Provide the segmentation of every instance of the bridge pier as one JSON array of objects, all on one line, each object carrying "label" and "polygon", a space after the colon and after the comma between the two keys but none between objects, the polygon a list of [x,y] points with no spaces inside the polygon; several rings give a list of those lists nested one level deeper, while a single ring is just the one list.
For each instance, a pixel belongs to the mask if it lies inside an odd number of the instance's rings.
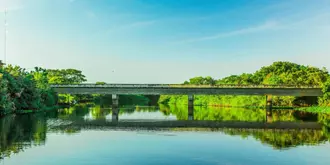
[{"label": "bridge pier", "polygon": [[273,122],[272,111],[273,110],[266,110],[266,122],[269,123]]},{"label": "bridge pier", "polygon": [[119,118],[118,116],[119,114],[119,96],[115,94],[113,94],[112,97],[112,121],[117,122]]},{"label": "bridge pier", "polygon": [[272,95],[266,95],[266,122],[271,123],[273,121],[272,114]]},{"label": "bridge pier", "polygon": [[267,111],[271,111],[272,109],[272,95],[266,95],[266,109]]},{"label": "bridge pier", "polygon": [[194,95],[188,95],[188,120],[194,120]]}]

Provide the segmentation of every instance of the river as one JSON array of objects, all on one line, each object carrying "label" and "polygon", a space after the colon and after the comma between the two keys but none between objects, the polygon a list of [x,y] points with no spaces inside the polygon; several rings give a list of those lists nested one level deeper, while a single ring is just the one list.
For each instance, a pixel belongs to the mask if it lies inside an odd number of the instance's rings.
[{"label": "river", "polygon": [[[79,105],[44,113],[20,115],[9,115],[0,119],[1,158],[0,163],[6,165],[22,164],[27,165],[51,165],[66,164],[70,165],[91,164],[114,164],[118,165],[125,164],[143,165],[148,164],[196,164],[239,165],[244,164],[248,165],[263,164],[273,165],[277,164],[300,165],[308,164],[319,165],[330,164],[329,156],[330,152],[330,134],[328,125],[330,120],[330,114],[315,114],[291,110],[275,110],[269,115],[264,109],[217,108],[195,107],[194,112],[194,121],[188,121],[188,111],[186,107],[168,106],[145,106],[141,107],[127,106],[120,108],[118,124],[123,123],[120,127],[113,125],[111,110],[109,106],[91,105]],[[295,128],[288,128],[282,124],[280,129],[269,129],[261,128],[270,123],[297,123],[301,126],[310,123],[317,123],[321,127]],[[246,122],[250,124],[253,128],[237,125],[232,128],[221,128],[198,126],[203,121],[232,124]],[[174,127],[178,123],[198,124],[193,127]],[[150,127],[150,123],[158,123],[162,123],[161,127]],[[132,123],[138,125],[132,127]]]}]

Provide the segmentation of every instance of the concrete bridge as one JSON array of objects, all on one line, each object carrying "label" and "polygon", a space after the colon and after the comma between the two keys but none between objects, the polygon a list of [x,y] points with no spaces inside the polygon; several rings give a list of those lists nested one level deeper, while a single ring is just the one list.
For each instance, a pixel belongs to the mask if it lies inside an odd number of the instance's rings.
[{"label": "concrete bridge", "polygon": [[305,86],[283,85],[213,85],[192,85],[170,84],[105,84],[101,85],[93,84],[79,84],[75,85],[51,85],[55,92],[62,94],[112,94],[112,104],[113,118],[118,119],[118,103],[119,95],[188,95],[188,109],[189,119],[193,120],[193,115],[194,95],[255,95],[266,96],[266,109],[271,111],[272,107],[272,96],[321,96],[322,92],[321,88],[316,86]]},{"label": "concrete bridge", "polygon": [[106,84],[102,85],[90,84],[79,84],[75,85],[50,85],[57,93],[66,94],[104,94],[127,95],[265,95],[288,96],[321,96],[322,92],[320,87],[312,86],[304,86],[282,85],[212,85],[190,85],[168,84]]}]

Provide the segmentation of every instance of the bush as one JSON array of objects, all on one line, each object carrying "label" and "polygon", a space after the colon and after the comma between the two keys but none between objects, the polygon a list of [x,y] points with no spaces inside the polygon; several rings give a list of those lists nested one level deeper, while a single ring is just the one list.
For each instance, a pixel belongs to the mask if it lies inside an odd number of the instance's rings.
[{"label": "bush", "polygon": [[56,95],[50,88],[48,84],[47,78],[42,71],[27,72],[23,69],[17,66],[8,65],[8,66],[0,68],[0,92],[1,96],[0,101],[0,115],[4,115],[6,114],[15,112],[17,110],[38,110],[49,107],[54,107],[57,103],[57,99]]}]

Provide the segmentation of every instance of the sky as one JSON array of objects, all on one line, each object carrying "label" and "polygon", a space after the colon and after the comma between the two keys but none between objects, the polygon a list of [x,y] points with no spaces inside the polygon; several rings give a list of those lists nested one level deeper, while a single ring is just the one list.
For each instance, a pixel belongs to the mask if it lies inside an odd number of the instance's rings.
[{"label": "sky", "polygon": [[7,54],[6,63],[17,65],[30,69],[36,66],[53,69],[75,68],[83,71],[89,82],[103,81],[110,83],[181,83],[195,76],[211,76],[217,79],[234,74],[240,74],[244,72],[253,73],[262,66],[269,65],[276,61],[289,61],[305,65],[330,68],[330,0],[163,0],[0,0],[0,59],[4,60],[4,8],[8,8],[7,21]]}]

